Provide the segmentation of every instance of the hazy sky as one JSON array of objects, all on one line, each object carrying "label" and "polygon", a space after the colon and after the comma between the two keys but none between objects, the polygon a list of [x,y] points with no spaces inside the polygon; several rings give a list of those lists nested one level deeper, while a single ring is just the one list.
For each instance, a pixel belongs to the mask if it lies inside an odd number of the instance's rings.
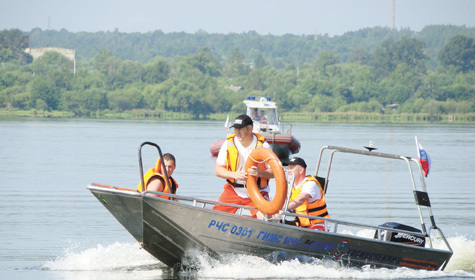
[{"label": "hazy sky", "polygon": [[[239,33],[253,31],[263,35],[268,34],[280,35],[289,33],[298,35],[319,34],[340,35],[348,31],[355,31],[363,28],[379,26],[387,27],[390,23],[390,14],[391,0],[212,0],[75,0],[0,0],[0,30],[15,28],[25,31],[35,28],[59,30],[63,28],[72,32],[86,31],[90,32],[101,31],[112,31],[117,28],[121,32],[147,32],[157,30],[165,32],[182,32],[193,33],[201,29],[209,33]],[[409,28],[414,31],[420,31],[425,25],[440,24],[466,25],[468,27],[475,27],[475,0],[396,0],[396,29]]]}]

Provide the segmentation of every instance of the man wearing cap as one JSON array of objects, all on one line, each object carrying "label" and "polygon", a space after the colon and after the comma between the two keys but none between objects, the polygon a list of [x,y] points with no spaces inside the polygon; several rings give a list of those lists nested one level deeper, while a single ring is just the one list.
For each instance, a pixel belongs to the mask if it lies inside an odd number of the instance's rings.
[{"label": "man wearing cap", "polygon": [[[218,200],[222,202],[250,206],[255,207],[249,196],[245,183],[248,175],[254,176],[258,177],[257,183],[261,193],[264,197],[268,199],[269,188],[268,183],[269,179],[274,178],[271,168],[265,163],[254,166],[244,171],[244,167],[247,159],[252,150],[258,147],[263,147],[271,149],[270,145],[265,141],[265,137],[259,134],[252,132],[253,128],[253,121],[249,116],[244,114],[237,117],[233,123],[234,133],[228,136],[227,141],[224,142],[217,157],[215,170],[216,176],[227,180],[223,191]],[[238,208],[216,204],[212,209],[234,214]],[[256,217],[257,211],[251,210],[252,217]]]},{"label": "man wearing cap", "polygon": [[[330,218],[327,209],[323,190],[320,184],[316,178],[312,176],[306,176],[306,169],[307,165],[303,159],[298,157],[294,157],[288,162],[283,164],[284,166],[288,166],[290,171],[292,171],[294,175],[294,182],[288,206],[288,210],[295,210],[296,213],[306,215],[319,217]],[[308,228],[321,230],[325,230],[324,221],[320,219],[313,219],[298,217],[297,225]]]}]

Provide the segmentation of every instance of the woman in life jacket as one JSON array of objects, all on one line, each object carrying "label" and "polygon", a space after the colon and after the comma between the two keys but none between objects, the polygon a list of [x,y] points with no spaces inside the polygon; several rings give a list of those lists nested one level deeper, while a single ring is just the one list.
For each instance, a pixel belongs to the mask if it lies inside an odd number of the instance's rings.
[{"label": "woman in life jacket", "polygon": [[[168,186],[165,182],[166,178],[162,171],[162,167],[161,158],[158,159],[155,167],[148,170],[144,175],[144,180],[145,188],[142,188],[142,184],[143,183],[139,182],[138,187],[138,191],[141,192],[146,190],[167,193],[176,194],[176,190],[178,186],[177,182],[171,176],[176,168],[176,161],[174,155],[167,153],[163,155],[163,158],[168,177],[169,175],[169,182]],[[173,199],[168,196],[149,193],[149,195],[160,197],[166,199]]]},{"label": "woman in life jacket", "polygon": [[[330,218],[327,209],[323,190],[320,184],[316,178],[312,176],[306,176],[306,169],[307,165],[303,159],[294,156],[289,162],[283,163],[284,167],[288,165],[289,170],[293,171],[295,177],[291,195],[288,206],[288,210],[295,210],[295,213],[305,215],[319,217]],[[296,223],[298,226],[320,230],[325,230],[324,224],[324,220],[320,219],[313,219],[301,217],[297,217]]]}]

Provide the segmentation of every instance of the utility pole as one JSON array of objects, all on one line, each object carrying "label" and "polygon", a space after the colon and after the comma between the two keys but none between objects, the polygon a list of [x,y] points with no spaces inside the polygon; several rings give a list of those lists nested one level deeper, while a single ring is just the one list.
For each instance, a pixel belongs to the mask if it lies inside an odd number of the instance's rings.
[{"label": "utility pole", "polygon": [[390,18],[390,29],[393,30],[395,29],[395,0],[391,0]]}]

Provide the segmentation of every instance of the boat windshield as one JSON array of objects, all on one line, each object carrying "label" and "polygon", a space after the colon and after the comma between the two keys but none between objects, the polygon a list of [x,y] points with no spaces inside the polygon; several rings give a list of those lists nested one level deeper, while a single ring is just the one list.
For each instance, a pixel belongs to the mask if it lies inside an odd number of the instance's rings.
[{"label": "boat windshield", "polygon": [[263,124],[274,125],[278,125],[278,121],[276,109],[274,108],[250,108],[248,115],[252,118],[254,122],[258,122]]}]

